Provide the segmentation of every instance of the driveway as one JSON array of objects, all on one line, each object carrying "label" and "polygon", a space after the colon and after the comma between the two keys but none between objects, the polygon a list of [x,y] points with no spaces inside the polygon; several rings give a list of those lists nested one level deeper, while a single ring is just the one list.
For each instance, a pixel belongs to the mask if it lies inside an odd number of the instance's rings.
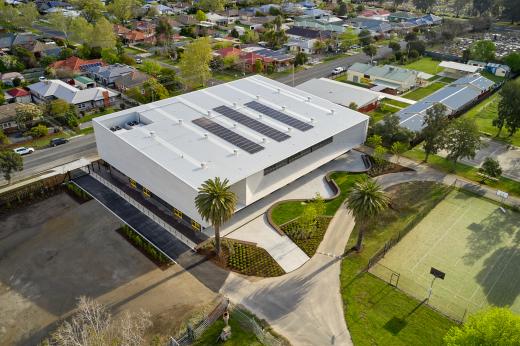
[{"label": "driveway", "polygon": [[[67,316],[75,306],[77,298],[82,295],[90,296],[109,306],[114,313],[129,309],[134,310],[143,309],[150,312],[156,326],[153,331],[163,335],[173,333],[183,320],[214,299],[218,289],[208,284],[215,275],[207,269],[207,263],[203,263],[189,272],[176,265],[162,271],[125,240],[115,231],[120,225],[119,221],[94,200],[80,205],[66,194],[62,193],[0,218],[0,345],[35,345],[54,328],[59,319]],[[185,262],[186,268],[198,258],[189,255]],[[195,275],[208,278],[199,281]]]},{"label": "driveway", "polygon": [[[484,145],[477,153],[474,159],[462,159],[461,162],[478,168],[484,162],[485,158],[490,157],[499,161],[503,171],[503,176],[520,182],[520,148],[503,143],[486,137],[481,137],[482,141]],[[439,155],[440,155],[445,157],[447,153],[442,151]]]}]

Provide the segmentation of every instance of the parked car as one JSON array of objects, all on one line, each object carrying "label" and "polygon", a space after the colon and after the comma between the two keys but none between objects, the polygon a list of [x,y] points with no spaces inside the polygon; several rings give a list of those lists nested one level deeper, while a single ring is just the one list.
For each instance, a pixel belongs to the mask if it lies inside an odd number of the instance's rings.
[{"label": "parked car", "polygon": [[64,138],[55,138],[50,140],[50,146],[53,147],[67,143],[68,143],[68,140]]},{"label": "parked car", "polygon": [[341,73],[345,71],[345,68],[341,67],[337,67],[333,69],[331,73],[333,74],[331,75],[336,75]]},{"label": "parked car", "polygon": [[15,148],[13,151],[18,154],[21,155],[26,155],[34,152],[35,150],[34,148],[30,147],[18,147],[20,148]]},{"label": "parked car", "polygon": [[135,61],[137,64],[142,64],[142,59],[140,58],[136,58]]}]

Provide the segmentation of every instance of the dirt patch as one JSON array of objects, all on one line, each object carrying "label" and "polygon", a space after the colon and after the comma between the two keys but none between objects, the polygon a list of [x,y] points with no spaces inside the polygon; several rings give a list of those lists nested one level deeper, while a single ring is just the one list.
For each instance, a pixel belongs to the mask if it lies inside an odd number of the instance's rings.
[{"label": "dirt patch", "polygon": [[121,222],[94,200],[80,204],[63,192],[45,200],[7,213],[0,220],[0,345],[35,345],[55,327],[55,323],[69,314],[76,304],[77,297],[84,295],[91,297],[110,307],[115,315],[127,309],[134,311],[144,309],[154,316],[163,316],[164,321],[171,319],[172,325],[176,325],[181,317],[212,300],[216,294],[179,265],[172,266],[165,270],[160,270],[115,231]]}]

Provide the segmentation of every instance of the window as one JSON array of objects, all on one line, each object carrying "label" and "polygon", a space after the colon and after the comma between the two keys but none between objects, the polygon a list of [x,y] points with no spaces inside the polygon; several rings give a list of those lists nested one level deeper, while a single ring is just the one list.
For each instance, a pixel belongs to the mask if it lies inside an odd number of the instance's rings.
[{"label": "window", "polygon": [[179,210],[175,208],[173,208],[173,212],[175,216],[181,219],[183,218],[183,213]]},{"label": "window", "polygon": [[192,228],[198,231],[202,230],[201,229],[201,225],[194,220],[191,220],[191,224]]},{"label": "window", "polygon": [[264,175],[267,175],[295,161],[304,156],[325,146],[333,142],[333,137],[330,137],[318,143],[293,155],[286,159],[278,162],[273,165],[268,167],[264,169]]},{"label": "window", "polygon": [[130,178],[129,177],[130,186],[135,189],[137,186],[137,185],[136,181]]},{"label": "window", "polygon": [[143,195],[148,198],[151,197],[151,193],[147,188],[143,187]]}]

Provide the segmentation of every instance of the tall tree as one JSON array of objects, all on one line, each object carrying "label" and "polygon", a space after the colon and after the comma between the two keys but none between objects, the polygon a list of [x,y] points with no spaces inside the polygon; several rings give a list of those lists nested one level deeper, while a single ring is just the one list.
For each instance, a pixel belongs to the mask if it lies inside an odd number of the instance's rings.
[{"label": "tall tree", "polygon": [[19,28],[30,28],[34,22],[39,17],[39,13],[36,6],[34,2],[23,4],[17,6],[18,13],[13,19],[12,24]]},{"label": "tall tree", "polygon": [[361,251],[366,225],[368,220],[376,218],[379,214],[387,208],[390,202],[389,196],[384,192],[378,183],[371,179],[368,178],[355,183],[347,198],[347,206],[353,214],[358,225],[358,236],[355,248],[357,251]]},{"label": "tall tree", "polygon": [[377,54],[377,47],[374,45],[371,44],[363,47],[363,51],[366,55],[370,57],[370,60],[372,64],[374,56]]},{"label": "tall tree", "polygon": [[227,4],[227,0],[200,0],[199,2],[199,6],[203,11],[208,12],[213,12],[220,11],[224,10],[224,9]]},{"label": "tall tree", "polygon": [[144,94],[144,95],[149,103],[149,101],[153,102],[155,101],[164,99],[169,97],[169,93],[167,89],[160,83],[154,78],[151,78],[148,80],[143,84]]},{"label": "tall tree", "polygon": [[417,9],[423,12],[430,12],[435,5],[437,1],[438,0],[412,0],[413,3],[416,8]]},{"label": "tall tree", "polygon": [[202,37],[195,40],[186,47],[184,52],[181,56],[179,68],[180,70],[181,77],[185,84],[190,87],[195,87],[200,85],[204,86],[211,76],[209,65],[212,58],[212,50],[208,37]]},{"label": "tall tree", "polygon": [[93,28],[92,36],[89,42],[90,46],[92,47],[107,48],[114,49],[116,45],[117,38],[113,30],[113,26],[105,17],[98,19]]},{"label": "tall tree", "polygon": [[73,27],[73,23],[74,19],[71,17],[64,16],[62,12],[52,12],[47,18],[51,27],[56,30],[62,33],[64,37],[66,42],[68,43],[71,32]]},{"label": "tall tree", "polygon": [[206,19],[206,14],[201,10],[197,10],[196,15],[195,13],[195,17],[199,22],[201,21],[205,21]]},{"label": "tall tree", "polygon": [[401,5],[409,1],[407,0],[394,0],[392,1],[393,5],[393,8],[396,9]]},{"label": "tall tree", "polygon": [[444,143],[445,131],[448,124],[449,120],[446,114],[447,113],[447,109],[445,105],[441,103],[434,104],[434,106],[427,110],[423,125],[425,125],[422,131],[422,136],[424,139],[425,162],[427,162],[430,154],[435,154],[443,148]]},{"label": "tall tree", "polygon": [[231,191],[228,179],[221,180],[218,176],[217,178],[207,180],[199,187],[197,195],[195,199],[195,204],[198,212],[205,221],[210,223],[214,227],[215,241],[215,249],[218,257],[221,258],[220,233],[220,227],[231,218],[235,210],[237,201],[237,197],[234,192]]},{"label": "tall tree", "polygon": [[366,46],[370,45],[373,41],[374,40],[372,34],[369,30],[365,29],[364,29],[360,31],[358,35],[358,39],[360,43],[362,46]]},{"label": "tall tree", "polygon": [[18,10],[13,6],[6,4],[4,0],[0,0],[0,25],[1,25],[5,27],[10,27],[14,26],[13,21],[16,16],[18,16]]},{"label": "tall tree", "polygon": [[393,143],[390,149],[391,153],[396,156],[397,160],[397,163],[399,163],[399,160],[402,154],[408,150],[409,145],[406,143],[400,142],[398,141]]},{"label": "tall tree", "polygon": [[516,79],[505,83],[500,92],[501,98],[498,105],[498,113],[497,118],[493,120],[493,125],[499,129],[497,136],[499,136],[503,127],[505,127],[508,131],[510,136],[514,135],[520,127],[520,79]]},{"label": "tall tree", "polygon": [[75,0],[71,2],[76,5],[80,9],[83,16],[88,22],[92,22],[97,20],[98,18],[102,17],[102,13],[105,8],[103,2],[96,0]]},{"label": "tall tree", "polygon": [[91,41],[93,31],[93,27],[84,17],[78,17],[73,20],[71,24],[70,35],[71,40],[81,44],[85,44]]},{"label": "tall tree", "polygon": [[345,1],[340,1],[339,5],[337,9],[337,15],[340,16],[346,16],[348,13],[348,7]]},{"label": "tall tree", "polygon": [[457,18],[459,17],[463,9],[465,9],[468,4],[469,4],[469,0],[453,0],[450,7],[452,8]]},{"label": "tall tree", "polygon": [[517,0],[503,0],[503,8],[502,15],[505,17],[510,19],[512,24],[516,22],[520,21],[520,7]]},{"label": "tall tree", "polygon": [[139,7],[140,2],[135,0],[113,0],[107,7],[108,12],[118,19],[121,23],[129,20],[136,12]]},{"label": "tall tree", "polygon": [[444,148],[448,153],[447,158],[453,161],[455,167],[459,159],[466,158],[474,158],[481,145],[480,133],[476,124],[473,120],[464,118],[459,118],[450,123],[447,128],[444,143]]},{"label": "tall tree", "polygon": [[495,59],[496,45],[490,40],[481,40],[473,43],[470,47],[470,55],[472,59],[481,61],[485,62],[489,62]]},{"label": "tall tree", "polygon": [[507,307],[493,307],[469,316],[468,320],[462,325],[452,327],[444,337],[445,343],[449,346],[482,345],[520,345],[520,315],[515,314]]},{"label": "tall tree", "polygon": [[359,43],[359,39],[357,34],[353,28],[347,27],[344,32],[340,34],[339,39],[341,48],[345,50],[349,50],[352,46],[356,45]]},{"label": "tall tree", "polygon": [[26,129],[26,125],[34,119],[42,116],[43,114],[41,108],[34,104],[30,103],[31,104],[17,104],[15,109],[16,115],[16,121],[18,128],[22,130]]},{"label": "tall tree", "polygon": [[169,46],[169,44],[171,41],[172,37],[174,33],[173,29],[169,22],[168,18],[165,16],[161,16],[158,22],[156,27],[155,34],[156,37],[158,42],[161,42]]},{"label": "tall tree", "polygon": [[509,54],[504,58],[504,62],[510,67],[512,72],[516,73],[520,73],[520,53],[518,52],[513,52]]},{"label": "tall tree", "polygon": [[477,14],[481,16],[487,12],[492,8],[494,4],[494,0],[473,0],[473,9]]},{"label": "tall tree", "polygon": [[23,161],[22,156],[10,150],[4,150],[0,152],[0,171],[3,175],[6,180],[10,183],[12,173],[18,171],[22,171],[23,167]]}]

